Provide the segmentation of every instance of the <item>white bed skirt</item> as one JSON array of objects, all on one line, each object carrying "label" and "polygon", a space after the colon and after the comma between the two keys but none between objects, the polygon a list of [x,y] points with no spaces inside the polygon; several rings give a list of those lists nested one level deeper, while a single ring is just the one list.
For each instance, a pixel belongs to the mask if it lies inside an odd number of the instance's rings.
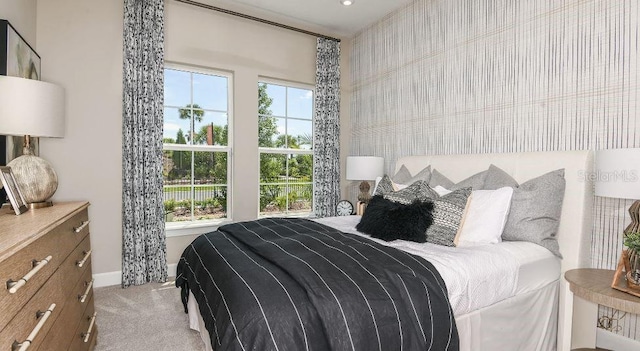
[{"label": "white bed skirt", "polygon": [[[532,351],[555,351],[558,325],[558,280],[545,287],[512,297],[490,306],[456,317],[456,321],[460,340],[460,351],[484,351],[507,350]],[[197,304],[193,295],[189,292],[188,308],[190,328],[200,332],[206,351],[213,351],[208,331],[206,329]]]},{"label": "white bed skirt", "polygon": [[456,322],[460,339],[460,351],[486,351],[501,350],[540,351],[555,351],[558,326],[558,280],[542,288],[511,297],[493,305],[456,317]]}]

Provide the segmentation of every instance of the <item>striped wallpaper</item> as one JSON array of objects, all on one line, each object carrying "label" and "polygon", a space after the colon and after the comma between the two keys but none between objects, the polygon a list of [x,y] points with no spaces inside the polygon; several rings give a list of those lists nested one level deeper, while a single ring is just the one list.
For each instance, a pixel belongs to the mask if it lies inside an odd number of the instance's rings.
[{"label": "striped wallpaper", "polygon": [[[350,155],[375,155],[384,157],[386,169],[390,171],[397,157],[414,154],[444,154],[535,151],[640,147],[640,0],[527,0],[418,0],[386,17],[355,36],[351,56],[352,105]],[[592,262],[594,267],[614,269],[622,247],[620,234],[629,220],[626,210],[632,201],[597,198],[594,207]],[[640,340],[640,318],[601,308],[600,317],[616,319],[613,331]]]}]

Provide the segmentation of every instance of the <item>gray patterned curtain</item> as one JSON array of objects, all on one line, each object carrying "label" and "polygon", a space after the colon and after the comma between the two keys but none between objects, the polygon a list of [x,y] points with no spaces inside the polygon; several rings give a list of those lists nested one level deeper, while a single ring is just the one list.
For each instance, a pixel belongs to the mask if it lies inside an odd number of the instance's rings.
[{"label": "gray patterned curtain", "polygon": [[334,40],[318,38],[317,43],[315,102],[314,133],[314,210],[317,217],[336,216],[336,205],[340,198],[339,134],[340,118],[339,104],[340,100],[340,43]]},{"label": "gray patterned curtain", "polygon": [[163,113],[164,25],[164,0],[124,0],[124,57],[123,90],[123,239],[122,286],[138,285],[153,281],[164,282],[167,278],[166,249],[164,226],[162,159]]}]

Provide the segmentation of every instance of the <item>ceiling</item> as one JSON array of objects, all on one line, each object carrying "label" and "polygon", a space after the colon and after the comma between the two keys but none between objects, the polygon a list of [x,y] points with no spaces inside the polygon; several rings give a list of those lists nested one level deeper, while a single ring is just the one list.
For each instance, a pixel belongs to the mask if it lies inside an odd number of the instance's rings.
[{"label": "ceiling", "polygon": [[297,26],[307,30],[315,31],[321,34],[346,38],[351,37],[361,30],[374,23],[388,14],[414,1],[415,0],[356,0],[352,6],[343,6],[339,0],[196,0],[196,1],[234,11],[293,26]]}]

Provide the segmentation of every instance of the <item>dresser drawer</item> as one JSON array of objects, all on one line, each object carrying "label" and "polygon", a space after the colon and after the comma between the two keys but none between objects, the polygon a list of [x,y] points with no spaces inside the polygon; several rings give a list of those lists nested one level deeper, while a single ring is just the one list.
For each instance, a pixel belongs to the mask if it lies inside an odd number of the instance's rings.
[{"label": "dresser drawer", "polygon": [[[42,287],[33,297],[15,316],[0,333],[0,350],[11,350],[11,346],[16,342],[23,343],[37,326],[41,327],[36,336],[32,339],[32,343],[28,349],[35,350],[43,340],[45,336],[53,325],[63,309],[65,302],[65,298],[62,293],[62,287],[63,277],[60,271],[57,271]],[[53,306],[51,313],[38,316],[38,312],[45,312]]]},{"label": "dresser drawer", "polygon": [[82,316],[80,323],[75,332],[69,351],[84,351],[92,349],[95,343],[97,332],[97,326],[95,322],[95,312],[93,299],[93,295],[88,303],[87,307]]},{"label": "dresser drawer", "polygon": [[92,279],[90,265],[73,288],[71,293],[67,295],[65,304],[60,316],[56,320],[39,349],[45,351],[64,351],[68,350],[83,315],[89,304],[93,302],[93,291],[90,285]]},{"label": "dresser drawer", "polygon": [[[38,290],[53,273],[71,250],[71,248],[58,248],[54,237],[47,235],[37,240],[22,250],[10,257],[0,265],[0,331],[4,328],[11,319]],[[33,261],[40,262],[38,271],[34,274],[15,292],[11,293],[8,287],[8,281],[18,281],[34,270]],[[48,262],[43,260],[51,256]]]},{"label": "dresser drawer", "polygon": [[61,265],[59,269],[63,272],[66,284],[63,287],[63,292],[65,296],[71,294],[75,284],[86,271],[90,271],[89,267],[91,263],[91,255],[90,236],[86,236],[82,242],[76,247]]},{"label": "dresser drawer", "polygon": [[84,209],[52,230],[50,234],[56,238],[57,244],[58,246],[62,246],[70,248],[74,248],[88,236],[89,232],[89,227],[88,210]]}]

